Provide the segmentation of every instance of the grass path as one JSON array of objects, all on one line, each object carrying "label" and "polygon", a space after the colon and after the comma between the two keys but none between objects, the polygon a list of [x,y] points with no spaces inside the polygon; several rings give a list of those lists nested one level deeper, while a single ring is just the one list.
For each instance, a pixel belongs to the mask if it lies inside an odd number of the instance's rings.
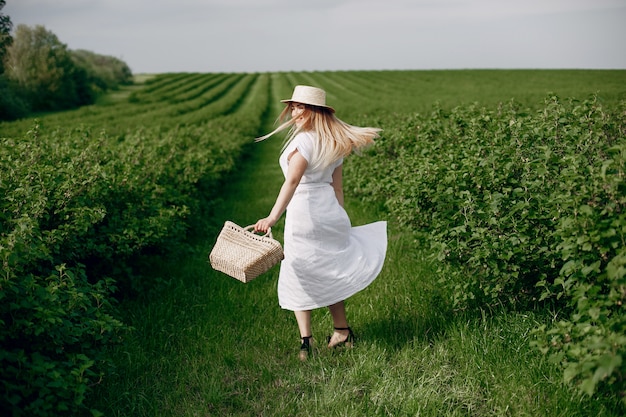
[{"label": "grass path", "polygon": [[[276,296],[277,268],[246,285],[211,269],[206,259],[221,224],[228,219],[245,226],[268,214],[283,180],[277,162],[281,142],[278,137],[253,146],[241,163],[241,168],[226,185],[223,197],[198,225],[197,240],[181,258],[161,260],[154,271],[163,284],[134,301],[123,304],[127,322],[136,329],[116,352],[118,367],[97,392],[94,406],[109,416],[513,416],[561,416],[616,415],[594,402],[580,398],[560,385],[560,373],[528,347],[529,332],[541,319],[530,313],[501,313],[493,317],[451,314],[436,286],[439,278],[427,252],[421,249],[409,231],[398,230],[392,221],[389,225],[389,252],[384,270],[371,286],[347,301],[348,317],[358,336],[357,347],[348,351],[327,351],[322,342],[332,329],[332,321],[324,308],[313,312],[313,334],[320,342],[312,358],[304,364],[298,361],[299,336],[293,313],[281,310]],[[379,219],[384,216],[346,197],[346,207],[355,225]],[[282,241],[282,219],[274,229],[274,236]],[[270,129],[272,120],[268,120],[263,131]],[[278,103],[276,90],[272,102]]]}]

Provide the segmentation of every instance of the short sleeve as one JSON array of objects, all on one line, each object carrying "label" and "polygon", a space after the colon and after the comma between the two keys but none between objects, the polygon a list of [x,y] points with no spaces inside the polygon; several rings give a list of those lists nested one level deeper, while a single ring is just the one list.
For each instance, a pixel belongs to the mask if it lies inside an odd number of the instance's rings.
[{"label": "short sleeve", "polygon": [[304,132],[300,132],[294,139],[294,143],[295,147],[299,152],[307,161],[309,163],[311,163],[312,158],[314,150],[314,140],[311,135]]}]

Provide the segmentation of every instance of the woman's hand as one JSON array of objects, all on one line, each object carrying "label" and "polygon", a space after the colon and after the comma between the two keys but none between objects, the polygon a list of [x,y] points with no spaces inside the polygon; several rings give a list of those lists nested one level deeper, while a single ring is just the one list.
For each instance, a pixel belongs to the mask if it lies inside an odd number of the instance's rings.
[{"label": "woman's hand", "polygon": [[268,218],[261,219],[257,221],[254,227],[254,232],[258,232],[267,233],[267,232],[271,226],[272,227],[276,222],[267,217]]}]

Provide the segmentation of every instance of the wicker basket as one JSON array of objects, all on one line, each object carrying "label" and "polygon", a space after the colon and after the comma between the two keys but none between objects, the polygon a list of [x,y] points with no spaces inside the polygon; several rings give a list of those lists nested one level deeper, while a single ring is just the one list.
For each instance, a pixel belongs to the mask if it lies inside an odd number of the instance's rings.
[{"label": "wicker basket", "polygon": [[209,256],[210,263],[213,268],[245,283],[250,281],[267,271],[282,260],[284,256],[281,244],[271,236],[271,228],[266,235],[259,235],[252,232],[253,226],[241,227],[230,221],[226,221]]}]

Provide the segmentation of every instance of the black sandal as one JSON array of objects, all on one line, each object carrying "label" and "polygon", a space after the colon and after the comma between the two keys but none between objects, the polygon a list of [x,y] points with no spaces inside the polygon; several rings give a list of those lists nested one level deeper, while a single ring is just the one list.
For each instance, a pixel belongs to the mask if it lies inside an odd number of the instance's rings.
[{"label": "black sandal", "polygon": [[[355,343],[355,336],[351,328],[350,327],[342,328],[336,328],[335,326],[334,330],[348,330],[348,334],[344,340],[332,346],[332,348],[336,348],[341,345],[345,347],[353,347],[354,341]],[[332,336],[328,336],[327,338],[327,342],[330,343]]]},{"label": "black sandal", "polygon": [[311,342],[312,336],[308,336],[306,337],[302,337],[301,340],[302,341],[299,353],[299,359],[302,361],[306,361],[311,352]]}]

